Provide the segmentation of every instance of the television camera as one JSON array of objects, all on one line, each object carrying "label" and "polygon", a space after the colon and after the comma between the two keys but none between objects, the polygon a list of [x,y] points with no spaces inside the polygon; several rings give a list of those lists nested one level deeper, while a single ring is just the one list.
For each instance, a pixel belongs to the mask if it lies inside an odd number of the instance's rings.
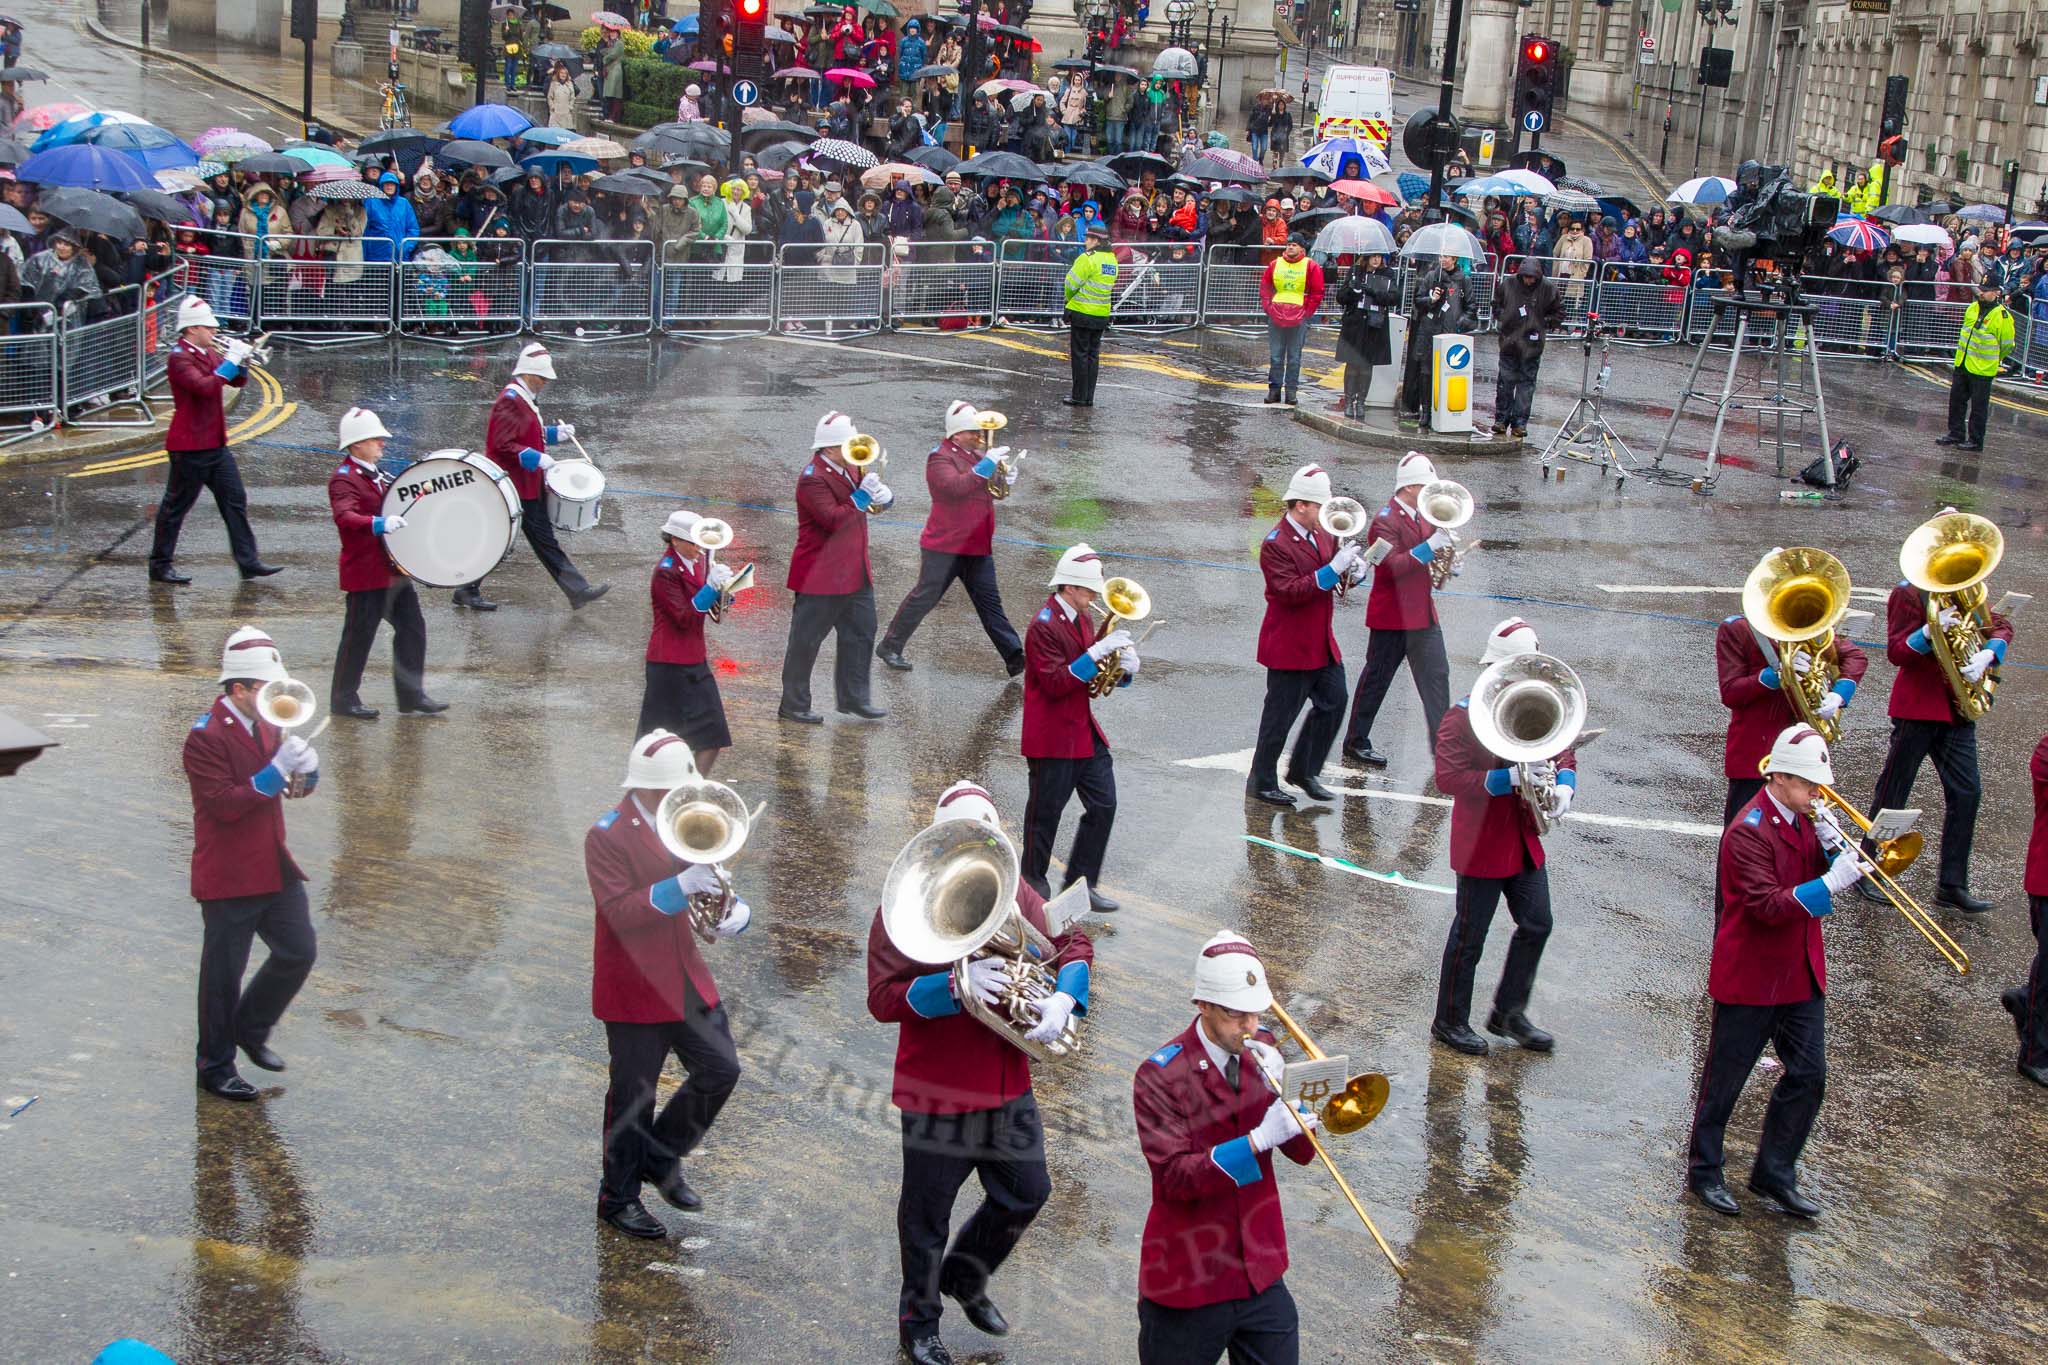
[{"label": "television camera", "polygon": [[1840,215],[1840,199],[1799,189],[1787,169],[1750,160],[1738,167],[1735,192],[1727,200],[1725,220],[1713,230],[1713,245],[1733,260],[1733,293],[1742,298],[1755,274],[1757,297],[1765,301],[1800,302],[1800,275],[1806,255],[1820,245]]}]

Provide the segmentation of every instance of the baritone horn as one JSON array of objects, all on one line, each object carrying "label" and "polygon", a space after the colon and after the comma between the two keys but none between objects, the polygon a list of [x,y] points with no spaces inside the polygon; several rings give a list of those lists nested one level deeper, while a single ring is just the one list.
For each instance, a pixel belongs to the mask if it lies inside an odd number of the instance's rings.
[{"label": "baritone horn", "polygon": [[715,940],[715,928],[733,906],[734,886],[722,863],[737,855],[746,842],[760,809],[750,813],[736,791],[723,784],[699,778],[681,783],[665,794],[654,814],[655,832],[666,849],[682,862],[711,865],[719,883],[718,891],[692,893],[688,910],[693,931],[706,943]]},{"label": "baritone horn", "polygon": [[[1361,503],[1349,497],[1334,497],[1323,505],[1318,515],[1320,527],[1338,541],[1340,551],[1346,543],[1360,535],[1370,525],[1370,518]],[[1348,574],[1340,578],[1336,588],[1336,596],[1341,600],[1353,584],[1352,577]]]},{"label": "baritone horn", "polygon": [[[1146,619],[1152,612],[1152,601],[1145,589],[1134,579],[1119,576],[1106,580],[1101,597],[1089,605],[1101,618],[1096,637],[1098,642],[1126,623]],[[1123,680],[1126,674],[1118,652],[1109,655],[1100,662],[1100,671],[1089,681],[1089,696],[1097,698],[1107,697]]]},{"label": "baritone horn", "polygon": [[1426,523],[1447,533],[1453,543],[1429,564],[1433,588],[1441,588],[1455,570],[1458,551],[1455,530],[1471,520],[1476,506],[1473,496],[1464,485],[1450,479],[1436,479],[1422,485],[1416,501],[1417,511]]},{"label": "baritone horn", "polygon": [[[1991,710],[1998,685],[1998,666],[1995,662],[1974,682],[1960,671],[1985,644],[1991,625],[1984,582],[2002,559],[2004,537],[1996,525],[1984,517],[1950,510],[1923,523],[1906,540],[1898,556],[1904,578],[1925,594],[1925,628],[1929,642],[1951,690],[1959,717],[1972,722]],[[1956,626],[1942,627],[1939,617],[1946,608],[1955,608],[1963,618]]]},{"label": "baritone horn", "polygon": [[[1832,632],[1849,604],[1851,580],[1840,560],[1825,551],[1806,547],[1773,549],[1751,570],[1742,592],[1742,611],[1751,629],[1776,645],[1769,661],[1778,673],[1781,687],[1798,719],[1816,730],[1827,744],[1833,745],[1840,731],[1840,721],[1819,715],[1819,708],[1840,677]],[[1795,665],[1795,657],[1803,652],[1812,664],[1803,675]]]},{"label": "baritone horn", "polygon": [[1474,737],[1490,752],[1516,767],[1520,775],[1517,787],[1532,816],[1537,833],[1547,833],[1553,823],[1548,803],[1557,781],[1553,760],[1571,746],[1583,729],[1587,715],[1587,691],[1575,671],[1560,659],[1534,651],[1500,660],[1483,671],[1473,685],[1468,709]]},{"label": "baritone horn", "polygon": [[[326,729],[329,718],[323,718],[309,731],[306,727],[313,724],[318,707],[316,694],[308,685],[296,679],[287,677],[266,682],[257,693],[255,708],[260,719],[289,736],[298,734],[309,743]],[[287,778],[285,795],[290,799],[305,795],[304,774],[294,773]]]}]

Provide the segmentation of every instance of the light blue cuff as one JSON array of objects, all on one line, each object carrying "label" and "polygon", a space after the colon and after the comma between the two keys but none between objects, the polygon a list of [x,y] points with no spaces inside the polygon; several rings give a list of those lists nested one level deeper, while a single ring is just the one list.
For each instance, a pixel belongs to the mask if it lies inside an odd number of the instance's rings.
[{"label": "light blue cuff", "polygon": [[1098,662],[1088,654],[1084,653],[1068,664],[1068,671],[1077,679],[1085,682],[1093,679],[1101,671]]},{"label": "light blue cuff", "polygon": [[1076,1001],[1075,1012],[1085,1015],[1087,1011],[1091,973],[1089,964],[1085,962],[1072,962],[1061,968],[1056,979],[1056,989],[1069,995]]},{"label": "light blue cuff", "polygon": [[252,777],[251,786],[264,797],[277,797],[284,789],[288,779],[274,764],[267,764]]},{"label": "light blue cuff", "polygon": [[922,1018],[937,1018],[959,1013],[961,1008],[950,987],[950,971],[942,971],[922,976],[913,981],[906,993],[906,1003]]},{"label": "light blue cuff", "polygon": [[1932,653],[1932,647],[1927,629],[1923,626],[1912,633],[1907,640],[1907,646],[1916,653],[1927,654]]},{"label": "light blue cuff", "polygon": [[674,877],[668,877],[649,887],[649,901],[652,908],[665,915],[674,916],[687,908],[689,898],[683,891]]},{"label": "light blue cuff", "polygon": [[372,527],[373,533],[380,536],[386,533],[386,529],[385,518],[381,516],[373,517],[373,523]]},{"label": "light blue cuff", "polygon": [[1324,590],[1334,589],[1338,581],[1338,576],[1335,571],[1326,565],[1316,570],[1315,581],[1318,587]]},{"label": "light blue cuff", "polygon": [[1489,770],[1485,780],[1486,791],[1493,796],[1506,796],[1513,790],[1512,770],[1507,768]]},{"label": "light blue cuff", "polygon": [[1772,691],[1780,690],[1781,685],[1781,676],[1777,668],[1768,666],[1762,669],[1758,677],[1759,684]]},{"label": "light blue cuff", "polygon": [[1858,685],[1856,681],[1842,676],[1830,690],[1840,696],[1845,706],[1852,701]]},{"label": "light blue cuff", "polygon": [[216,376],[224,380],[231,381],[239,377],[243,371],[241,366],[223,359],[214,372]]},{"label": "light blue cuff", "polygon": [[538,470],[542,452],[536,449],[529,447],[520,451],[519,458],[521,468],[528,471]]},{"label": "light blue cuff", "polygon": [[985,456],[973,467],[973,473],[980,477],[985,478],[991,477],[996,473],[997,467],[996,463],[992,458]]},{"label": "light blue cuff", "polygon": [[1995,655],[1998,662],[2002,664],[2005,659],[2008,642],[1998,638],[1991,638],[1986,641],[1984,647],[1990,650]]},{"label": "light blue cuff", "polygon": [[707,582],[692,596],[691,605],[700,612],[707,613],[717,601],[719,593],[716,587]]},{"label": "light blue cuff", "polygon": [[1258,1181],[1263,1176],[1248,1134],[1213,1147],[1210,1153],[1211,1160],[1240,1188]]},{"label": "light blue cuff", "polygon": [[551,444],[560,439],[558,424],[547,424],[543,430],[544,439]]},{"label": "light blue cuff", "polygon": [[1575,769],[1559,769],[1556,774],[1556,781],[1558,785],[1576,790],[1577,782],[1577,774]]},{"label": "light blue cuff", "polygon": [[1832,897],[1823,879],[1815,878],[1799,885],[1794,891],[1795,898],[1811,916],[1817,918],[1829,915],[1833,912]]},{"label": "light blue cuff", "polygon": [[1425,541],[1412,548],[1409,553],[1419,562],[1425,564],[1431,563],[1435,557],[1435,553],[1432,547]]},{"label": "light blue cuff", "polygon": [[866,490],[856,489],[852,497],[852,501],[855,507],[861,511],[866,512],[873,502],[873,498]]}]

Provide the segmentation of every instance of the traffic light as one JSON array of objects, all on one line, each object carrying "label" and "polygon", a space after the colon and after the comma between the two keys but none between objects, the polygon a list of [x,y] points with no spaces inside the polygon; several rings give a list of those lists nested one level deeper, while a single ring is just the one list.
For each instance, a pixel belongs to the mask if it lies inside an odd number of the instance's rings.
[{"label": "traffic light", "polygon": [[768,0],[732,0],[732,25],[734,69],[737,75],[744,78],[760,79],[767,75],[765,28],[768,16]]},{"label": "traffic light", "polygon": [[1732,65],[1734,53],[1732,48],[1709,47],[1701,48],[1698,78],[1702,86],[1725,89],[1730,86],[1732,79]]},{"label": "traffic light", "polygon": [[1906,115],[1906,106],[1909,89],[1909,79],[1903,75],[1894,75],[1887,79],[1881,118],[1880,141],[1903,135]]},{"label": "traffic light", "polygon": [[1536,35],[1525,35],[1519,49],[1513,110],[1516,128],[1521,132],[1539,134],[1548,129],[1551,121],[1560,61],[1558,45],[1549,38]]}]

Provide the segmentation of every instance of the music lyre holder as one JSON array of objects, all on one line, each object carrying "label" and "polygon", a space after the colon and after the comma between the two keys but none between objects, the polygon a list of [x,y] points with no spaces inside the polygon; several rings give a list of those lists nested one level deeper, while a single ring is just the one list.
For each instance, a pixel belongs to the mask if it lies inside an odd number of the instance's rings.
[{"label": "music lyre holder", "polygon": [[[1713,318],[1701,340],[1651,469],[1661,475],[1678,426],[1693,399],[1709,399],[1714,405],[1715,419],[1702,474],[1691,481],[1696,492],[1711,492],[1719,476],[1720,444],[1730,411],[1756,414],[1759,446],[1763,444],[1766,423],[1774,422],[1777,476],[1787,476],[1785,430],[1788,417],[1802,426],[1809,415],[1815,418],[1829,486],[1834,485],[1834,469],[1821,376],[1819,348],[1812,325],[1817,305],[1802,298],[1795,281],[1780,287],[1778,299],[1736,291],[1714,291],[1695,298],[1712,304]],[[1699,375],[1726,319],[1731,312],[1735,317],[1733,343],[1718,396],[1698,389]],[[1811,386],[1811,402],[1803,392],[1795,396],[1788,372],[1797,338],[1801,337]],[[1762,353],[1750,387],[1737,387],[1744,350],[1756,353],[1766,333],[1775,364],[1766,367]]]},{"label": "music lyre holder", "polygon": [[[1629,474],[1639,472],[1644,466],[1605,415],[1601,405],[1611,367],[1611,348],[1607,340],[1609,333],[1597,313],[1588,312],[1588,329],[1581,340],[1582,370],[1579,394],[1575,405],[1539,457],[1541,469],[1546,476],[1554,463],[1565,459],[1597,466],[1601,478],[1612,472],[1621,488]],[[1602,363],[1597,381],[1593,376],[1592,359],[1596,338],[1600,346]]]}]

